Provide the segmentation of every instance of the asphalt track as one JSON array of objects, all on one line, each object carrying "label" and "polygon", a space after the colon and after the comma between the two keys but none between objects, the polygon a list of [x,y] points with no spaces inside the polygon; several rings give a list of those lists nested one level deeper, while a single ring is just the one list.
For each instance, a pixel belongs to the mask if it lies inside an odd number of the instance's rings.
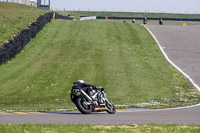
[{"label": "asphalt track", "polygon": [[[21,124],[26,123],[36,123],[34,124],[43,123],[71,124],[133,124],[133,123],[137,124],[158,123],[167,124],[171,123],[184,124],[200,124],[200,104],[191,107],[187,107],[171,109],[151,110],[120,110],[115,114],[111,115],[106,113],[95,113],[88,115],[83,115],[78,112],[50,113],[0,113],[0,124],[13,123]],[[186,74],[189,75],[189,79],[194,82],[198,87],[200,84],[200,36],[199,38],[200,32],[200,26],[188,26],[184,27],[180,26],[154,26],[148,25],[147,27],[153,34],[157,39],[162,49],[166,54],[171,61]]]}]

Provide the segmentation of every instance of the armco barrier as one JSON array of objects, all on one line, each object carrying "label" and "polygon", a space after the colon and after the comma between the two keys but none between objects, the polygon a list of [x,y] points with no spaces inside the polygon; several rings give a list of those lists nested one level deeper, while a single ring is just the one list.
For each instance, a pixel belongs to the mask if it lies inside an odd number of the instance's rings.
[{"label": "armco barrier", "polygon": [[81,16],[80,21],[87,20],[96,20],[96,16],[89,16],[87,17],[82,17]]},{"label": "armco barrier", "polygon": [[66,16],[60,15],[56,13],[56,17],[54,18],[59,19],[72,20],[76,19],[72,16]]},{"label": "armco barrier", "polygon": [[[200,21],[200,19],[194,19],[180,18],[162,18],[164,20],[179,21]],[[135,19],[142,20],[145,18],[143,17],[108,17],[108,19]],[[151,17],[146,19],[150,20],[160,20],[161,18],[153,18],[152,19]],[[105,16],[97,16],[97,19],[105,19]],[[85,16],[80,16],[83,17],[87,17]]]},{"label": "armco barrier", "polygon": [[[0,64],[6,63],[9,60],[13,58],[22,50],[23,50],[26,45],[30,42],[32,38],[35,38],[36,34],[43,29],[43,28],[47,23],[51,22],[51,20],[53,17],[53,12],[49,12],[51,13],[46,13],[45,15],[41,15],[37,20],[29,25],[27,29],[24,29],[22,30],[16,35],[6,43],[0,45]],[[66,16],[58,15],[56,12],[56,19],[72,19]]]}]

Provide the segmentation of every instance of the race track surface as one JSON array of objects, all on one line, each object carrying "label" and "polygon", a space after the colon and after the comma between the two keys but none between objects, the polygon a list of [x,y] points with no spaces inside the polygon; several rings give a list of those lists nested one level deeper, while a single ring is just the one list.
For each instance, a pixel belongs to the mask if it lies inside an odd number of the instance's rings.
[{"label": "race track surface", "polygon": [[60,113],[39,113],[33,114],[35,113],[25,114],[0,114],[0,123],[15,123],[20,124],[29,123],[38,124],[43,123],[50,124],[48,123],[65,124],[140,124],[155,123],[170,124],[168,123],[189,124],[200,124],[200,116],[199,114],[200,110],[200,106],[195,106],[197,107],[187,108],[178,109],[166,110],[151,110],[147,111],[125,112],[118,112],[115,114],[99,113],[95,113],[87,115],[84,115],[76,112]]},{"label": "race track surface", "polygon": [[175,64],[183,71],[192,78],[195,83],[199,86],[200,84],[200,26],[185,26],[187,27],[179,26],[154,26],[148,25],[147,27],[154,35],[171,61]]},{"label": "race track surface", "polygon": [[[105,113],[95,113],[88,115],[83,115],[78,112],[54,113],[7,113],[9,114],[4,113],[0,113],[0,124],[4,123],[16,123],[20,124],[25,123],[51,123],[74,124],[126,124],[157,123],[170,124],[168,123],[187,124],[200,124],[200,104],[195,106],[182,108],[171,109],[157,110],[126,111],[122,112],[117,112],[116,114],[112,115]],[[200,32],[200,26],[188,26],[184,27],[180,26],[158,26],[148,25],[147,27],[154,35],[156,37],[162,48],[172,62],[176,65],[183,71],[199,86],[200,84],[200,36],[199,38]]]}]

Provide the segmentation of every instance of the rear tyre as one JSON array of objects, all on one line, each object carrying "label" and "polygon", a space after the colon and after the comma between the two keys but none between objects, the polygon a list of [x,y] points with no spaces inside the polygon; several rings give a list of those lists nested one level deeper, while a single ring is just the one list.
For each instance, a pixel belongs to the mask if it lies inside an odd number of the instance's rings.
[{"label": "rear tyre", "polygon": [[115,114],[116,113],[116,109],[114,105],[115,104],[113,104],[109,101],[110,102],[106,102],[106,109],[107,107],[106,111],[110,114]]},{"label": "rear tyre", "polygon": [[86,105],[85,102],[88,102],[83,98],[84,99],[80,98],[77,98],[76,101],[76,105],[79,111],[84,114],[90,114],[92,111],[92,106],[90,105]]}]

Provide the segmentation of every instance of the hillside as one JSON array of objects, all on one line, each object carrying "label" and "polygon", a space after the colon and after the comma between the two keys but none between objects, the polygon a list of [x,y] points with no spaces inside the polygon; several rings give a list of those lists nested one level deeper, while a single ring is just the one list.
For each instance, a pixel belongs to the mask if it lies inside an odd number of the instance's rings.
[{"label": "hillside", "polygon": [[73,82],[79,79],[84,79],[86,83],[100,85],[105,87],[109,98],[117,105],[126,105],[129,107],[141,107],[147,103],[145,107],[158,108],[181,106],[195,104],[200,102],[200,96],[198,91],[189,83],[187,79],[168,63],[163,56],[154,40],[145,28],[138,24],[134,25],[129,23],[110,22],[98,21],[86,21],[84,22],[78,21],[55,20],[45,26],[43,30],[33,39],[17,57],[5,64],[0,66],[0,110],[5,111],[13,110],[18,111],[60,111],[64,109],[72,109],[76,106],[71,102],[69,95]]},{"label": "hillside", "polygon": [[10,39],[11,37],[12,36],[24,28],[26,28],[30,23],[35,21],[39,16],[40,15],[46,13],[46,11],[40,10],[36,8],[27,6],[26,5],[3,2],[0,2],[0,14],[1,12],[0,19],[0,45],[4,42]]},{"label": "hillside", "polygon": [[[55,20],[47,24],[39,34],[26,46],[24,50],[13,59],[5,64],[0,65],[0,111],[55,111],[72,110],[75,106],[71,101],[69,95],[73,82],[79,79],[84,79],[86,83],[104,86],[108,94],[108,98],[112,100],[117,105],[126,105],[126,107],[139,107],[156,108],[175,107],[196,104],[200,102],[200,94],[189,82],[185,77],[169,64],[163,56],[154,40],[145,28],[139,24],[123,23],[116,21],[77,21]],[[4,13],[0,17],[0,44],[9,39],[20,30],[28,26],[31,22],[35,21],[38,16],[47,12],[41,10],[23,5],[0,2],[0,12]],[[64,14],[70,13],[66,11]],[[123,16],[123,13],[118,14]]]}]

